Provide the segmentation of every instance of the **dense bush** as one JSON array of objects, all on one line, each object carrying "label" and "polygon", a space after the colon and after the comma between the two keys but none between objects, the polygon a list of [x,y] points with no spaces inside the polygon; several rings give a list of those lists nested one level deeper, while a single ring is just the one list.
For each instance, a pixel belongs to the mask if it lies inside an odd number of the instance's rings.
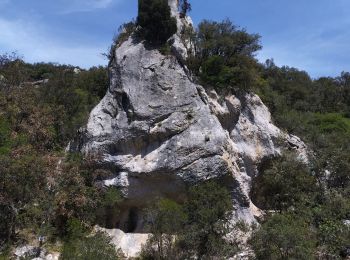
[{"label": "dense bush", "polygon": [[94,260],[98,259],[109,260],[115,260],[122,259],[119,252],[117,254],[115,247],[111,243],[111,239],[105,234],[101,232],[97,232],[97,233],[91,236],[79,236],[67,241],[64,245],[60,258],[62,260]]},{"label": "dense bush", "polygon": [[[284,244],[293,245],[296,238],[303,239],[296,234],[291,236],[284,235],[283,225],[273,221],[286,215],[298,215],[297,219],[303,223],[313,241],[312,247],[302,250],[302,253],[312,251],[312,255],[297,257],[325,259],[340,259],[345,249],[350,245],[349,236],[349,230],[344,224],[344,220],[349,218],[350,161],[349,126],[349,118],[347,112],[349,108],[348,98],[349,78],[347,73],[342,73],[340,77],[334,78],[320,78],[313,81],[306,72],[287,67],[278,68],[270,59],[264,66],[261,72],[264,83],[257,91],[269,108],[277,125],[301,137],[307,142],[309,148],[312,152],[308,169],[299,168],[300,162],[288,163],[288,160],[278,160],[263,169],[263,173],[254,185],[262,184],[256,191],[255,198],[258,205],[272,209],[284,209],[282,215],[276,214],[263,223],[260,231],[256,233],[253,239],[257,255],[265,253],[265,257],[270,257],[276,254],[276,248]],[[268,234],[274,234],[276,247],[272,249]],[[297,231],[300,224],[293,220],[289,225],[294,226]],[[290,250],[298,250],[295,245]],[[275,205],[282,201],[284,205]],[[282,259],[279,252],[277,257]]]},{"label": "dense bush", "polygon": [[223,238],[229,233],[230,229],[227,224],[233,208],[230,194],[226,188],[214,182],[210,182],[191,188],[189,192],[189,198],[185,205],[185,209],[188,216],[188,231],[184,233],[183,245],[188,251],[198,255],[199,258],[214,256],[221,257],[225,257],[228,252],[229,247],[227,243]]},{"label": "dense bush", "polygon": [[277,210],[281,211],[298,205],[302,203],[306,203],[310,195],[317,190],[316,179],[306,165],[297,158],[294,153],[285,153],[282,157],[266,162],[258,177],[254,180],[251,195],[254,202],[259,208],[270,210]]},{"label": "dense bush", "polygon": [[291,259],[309,260],[314,258],[315,248],[316,243],[309,226],[301,219],[294,215],[288,214],[284,214],[280,215],[275,215],[268,219],[255,233],[251,242],[257,259],[263,260],[268,259],[280,260]]},{"label": "dense bush", "polygon": [[[70,195],[74,194],[73,184],[67,185],[68,179],[73,183],[80,184],[81,197],[77,196],[70,203],[82,198],[86,199],[93,194],[93,185],[87,181],[87,176],[81,177],[82,167],[65,167],[62,176],[68,176],[66,185],[53,187],[54,185],[63,184],[57,176],[58,172],[56,167],[67,142],[86,121],[89,113],[92,108],[104,94],[108,84],[108,74],[105,67],[93,68],[87,71],[81,69],[80,73],[74,73],[74,67],[40,63],[36,64],[28,64],[15,54],[0,56],[0,75],[2,75],[4,84],[0,86],[0,223],[0,248],[4,243],[26,238],[20,237],[19,230],[28,229],[35,233],[48,236],[66,232],[62,230],[53,230],[61,227],[56,223],[56,212],[55,197],[64,193],[65,188],[69,189]],[[87,204],[79,200],[73,210],[77,212]],[[32,82],[48,78],[48,82],[33,86]],[[83,220],[89,218],[83,214],[76,214]],[[60,202],[65,200],[56,200]]]},{"label": "dense bush", "polygon": [[150,43],[152,44],[161,45],[165,43],[172,35],[176,33],[177,29],[177,24],[175,18],[171,16],[171,11],[167,0],[139,0],[138,8],[139,8],[137,20],[137,25],[140,26],[139,32],[140,36]]},{"label": "dense bush", "polygon": [[181,239],[181,235],[184,230],[187,218],[186,212],[182,206],[174,201],[167,199],[161,199],[156,201],[154,205],[148,208],[146,221],[152,236],[149,240],[147,245],[144,249],[142,254],[145,259],[154,257],[157,259],[181,259],[182,253],[179,247],[179,242]]},{"label": "dense bush", "polygon": [[162,199],[149,209],[147,217],[153,235],[143,253],[144,259],[153,259],[152,257],[159,259],[190,259],[196,255],[200,259],[209,259],[213,257],[222,258],[226,257],[236,249],[234,245],[230,245],[224,238],[231,230],[228,223],[232,207],[231,197],[227,189],[216,183],[211,181],[189,189],[188,198],[184,205],[180,205],[173,201],[166,199]]},{"label": "dense bush", "polygon": [[219,88],[235,88],[250,89],[254,87],[257,83],[259,76],[257,72],[259,67],[254,55],[261,47],[259,44],[259,35],[246,33],[246,31],[235,26],[231,21],[227,20],[220,22],[214,22],[205,20],[199,24],[198,29],[194,37],[195,52],[193,56],[188,58],[188,66],[194,74],[199,76],[201,81],[206,85],[210,85]]}]

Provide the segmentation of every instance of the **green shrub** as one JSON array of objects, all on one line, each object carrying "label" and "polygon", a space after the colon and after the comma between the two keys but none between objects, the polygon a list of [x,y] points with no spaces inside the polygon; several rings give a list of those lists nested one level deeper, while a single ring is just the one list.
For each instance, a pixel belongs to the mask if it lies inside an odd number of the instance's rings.
[{"label": "green shrub", "polygon": [[130,21],[132,22],[125,23],[121,25],[118,29],[118,35],[115,37],[114,42],[117,47],[119,46],[129,38],[132,34],[135,31],[136,27],[135,21]]},{"label": "green shrub", "polygon": [[225,257],[235,248],[224,240],[224,236],[230,232],[230,228],[227,224],[230,218],[230,213],[232,212],[233,208],[230,194],[226,188],[214,182],[210,181],[190,189],[187,202],[185,204],[185,211],[188,217],[187,225],[182,238],[181,244],[184,249],[190,255],[196,255],[200,258],[211,257]]},{"label": "green shrub", "polygon": [[5,119],[0,116],[0,156],[1,154],[5,155],[9,153],[10,149],[11,141],[10,136],[10,132],[11,132],[9,123]]},{"label": "green shrub", "polygon": [[323,254],[328,256],[329,258],[333,257],[333,259],[340,255],[340,252],[345,248],[350,245],[350,228],[342,223],[342,221],[337,220],[333,219],[329,219],[324,221],[319,225],[318,230],[318,234],[317,232],[319,242],[319,246]]},{"label": "green shrub", "polygon": [[99,259],[108,260],[115,260],[120,259],[120,255],[116,251],[115,247],[111,244],[111,240],[108,236],[101,232],[98,232],[92,236],[82,237],[78,239],[70,240],[64,243],[60,258],[62,260],[95,260]]},{"label": "green shrub", "polygon": [[69,240],[74,240],[79,239],[83,237],[88,235],[89,229],[79,220],[75,218],[72,218],[67,221],[67,229],[66,227],[67,233],[66,238]]},{"label": "green shrub", "polygon": [[146,221],[152,235],[142,253],[143,258],[154,257],[157,259],[180,259],[181,253],[178,243],[182,232],[186,223],[187,217],[182,206],[174,201],[167,199],[160,199],[151,207],[147,211]]},{"label": "green shrub", "polygon": [[165,43],[172,35],[176,33],[177,29],[177,23],[175,18],[171,16],[171,11],[167,0],[139,0],[138,4],[139,12],[138,10],[137,25],[141,27],[139,32],[142,38],[148,42],[152,44],[157,44],[161,45]]},{"label": "green shrub", "polygon": [[146,246],[143,251],[143,259],[192,259],[195,255],[200,259],[223,258],[232,254],[236,249],[235,245],[229,244],[224,238],[231,230],[228,224],[232,210],[232,203],[230,194],[226,188],[212,181],[190,188],[186,202],[182,205],[167,199],[162,199],[156,202],[156,204],[147,210],[147,218],[150,228],[150,230],[153,235]]},{"label": "green shrub", "polygon": [[264,259],[283,260],[290,259],[307,260],[314,259],[315,246],[316,244],[314,237],[308,224],[294,215],[286,214],[281,215],[277,214],[269,218],[266,222],[262,224],[260,228],[252,234],[251,244],[253,248],[257,259],[266,260]]},{"label": "green shrub", "polygon": [[276,210],[287,210],[288,208],[298,206],[299,204],[308,203],[310,194],[316,191],[316,180],[304,163],[297,159],[293,153],[286,153],[284,156],[265,163],[265,166],[258,177],[254,181],[251,195],[254,202],[257,206],[263,209]]},{"label": "green shrub", "polygon": [[163,44],[160,48],[159,46],[159,52],[165,56],[170,55],[171,53],[171,46],[167,43]]},{"label": "green shrub", "polygon": [[316,113],[318,114],[314,114],[314,118],[311,120],[310,124],[317,126],[320,132],[327,133],[337,132],[350,134],[350,120],[349,118],[345,118],[342,114],[336,113],[330,113],[324,114]]}]

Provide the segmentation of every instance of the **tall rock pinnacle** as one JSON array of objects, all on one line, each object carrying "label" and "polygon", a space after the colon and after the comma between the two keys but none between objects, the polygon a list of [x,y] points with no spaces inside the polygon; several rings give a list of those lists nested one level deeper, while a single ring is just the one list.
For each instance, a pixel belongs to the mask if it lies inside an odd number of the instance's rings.
[{"label": "tall rock pinnacle", "polygon": [[[143,231],[142,210],[149,201],[160,196],[174,199],[181,202],[186,194],[185,190],[190,186],[209,180],[216,180],[230,189],[234,208],[232,222],[242,219],[248,222],[254,222],[254,216],[259,212],[249,198],[252,178],[258,174],[258,168],[261,162],[280,153],[279,140],[283,140],[293,142],[301,154],[305,151],[305,146],[298,138],[289,136],[272,124],[270,113],[258,96],[248,93],[237,96],[233,95],[221,96],[213,90],[205,89],[191,80],[186,72],[186,68],[179,60],[178,55],[185,59],[188,50],[178,35],[174,35],[172,43],[173,55],[164,56],[156,49],[147,49],[142,42],[138,42],[130,38],[115,49],[114,58],[109,65],[110,77],[110,86],[105,96],[91,113],[87,126],[71,146],[70,150],[78,150],[86,154],[98,156],[96,162],[102,167],[110,170],[111,174],[103,183],[108,186],[115,186],[121,189],[126,199],[121,216],[112,221],[112,226],[128,232]],[[173,13],[181,27],[190,21],[189,17],[181,19],[178,13],[178,0],[168,0]],[[136,221],[133,227],[127,226],[131,214]]]}]

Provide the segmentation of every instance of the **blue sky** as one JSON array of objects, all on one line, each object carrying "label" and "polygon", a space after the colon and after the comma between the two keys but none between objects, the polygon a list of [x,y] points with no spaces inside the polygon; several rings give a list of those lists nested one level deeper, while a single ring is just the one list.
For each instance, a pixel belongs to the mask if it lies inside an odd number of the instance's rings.
[{"label": "blue sky", "polygon": [[[276,64],[292,66],[309,72],[312,77],[327,76],[337,76],[342,71],[350,71],[350,0],[207,0],[192,0],[193,11],[190,13],[196,25],[203,19],[219,20],[230,18],[234,23],[243,27],[252,33],[259,33],[262,37],[263,50],[259,52],[257,56],[259,60],[263,61],[268,58],[274,58]],[[24,56],[25,60],[30,62],[47,61],[76,65],[86,68],[95,65],[108,63],[100,53],[106,52],[119,25],[136,16],[137,10],[137,0],[0,0],[0,53],[15,51]]]}]

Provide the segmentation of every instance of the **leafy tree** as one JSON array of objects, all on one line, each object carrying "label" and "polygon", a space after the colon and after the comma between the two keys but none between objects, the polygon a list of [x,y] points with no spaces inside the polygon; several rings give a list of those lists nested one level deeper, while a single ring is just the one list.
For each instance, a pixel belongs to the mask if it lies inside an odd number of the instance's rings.
[{"label": "leafy tree", "polygon": [[254,250],[257,259],[267,259],[280,260],[293,259],[308,260],[314,258],[315,246],[316,242],[308,224],[294,215],[288,214],[278,214],[271,217],[256,231],[254,233],[251,240],[251,244]]},{"label": "leafy tree", "polygon": [[[23,227],[26,223],[20,220],[28,214],[28,210],[33,203],[38,203],[42,198],[43,190],[45,190],[44,163],[41,158],[37,158],[34,152],[31,150],[23,154],[12,154],[13,159],[5,156],[0,157],[1,163],[1,182],[0,186],[1,190],[0,199],[0,206],[2,209],[0,216],[0,226],[3,231],[0,236],[0,240],[8,241],[15,236],[16,229]],[[35,225],[39,223],[31,222],[30,224]]]},{"label": "leafy tree", "polygon": [[254,57],[255,52],[260,49],[259,40],[260,36],[255,34],[248,34],[244,29],[240,29],[234,25],[231,21],[227,20],[220,22],[214,22],[205,20],[199,24],[195,40],[195,55],[187,60],[189,67],[193,73],[199,76],[202,82],[216,87],[229,88],[241,88],[248,89],[253,87],[258,77],[257,69],[258,67],[257,62]]},{"label": "leafy tree", "polygon": [[158,45],[163,45],[172,35],[176,33],[177,29],[177,24],[175,18],[171,16],[171,10],[168,4],[168,0],[139,0],[138,4],[139,8],[137,20],[137,25],[141,27],[139,32],[142,38],[143,38],[148,42],[152,44]]},{"label": "leafy tree", "polygon": [[120,204],[123,200],[121,193],[116,187],[108,187],[108,188],[101,190],[99,195],[98,208],[96,212],[96,218],[95,222],[99,223],[101,226],[105,226],[108,228],[114,228],[115,225],[114,220],[118,215],[120,212]]}]

